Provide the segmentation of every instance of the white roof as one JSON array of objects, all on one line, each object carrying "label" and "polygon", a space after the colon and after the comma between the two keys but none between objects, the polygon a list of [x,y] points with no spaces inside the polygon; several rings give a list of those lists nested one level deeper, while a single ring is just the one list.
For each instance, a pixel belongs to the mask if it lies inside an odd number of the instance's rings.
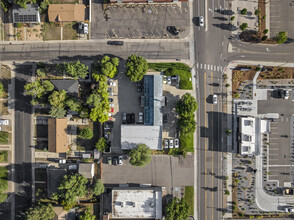
[{"label": "white roof", "polygon": [[117,218],[138,219],[143,218],[162,219],[162,193],[161,191],[141,189],[135,190],[128,189],[126,190],[112,190],[112,218]]},{"label": "white roof", "polygon": [[241,140],[241,154],[244,155],[251,155],[255,154],[256,149],[255,148],[255,127],[256,123],[255,118],[251,117],[241,117],[240,120],[240,124]]},{"label": "white roof", "polygon": [[162,148],[162,127],[160,126],[137,125],[136,125],[121,125],[121,147],[123,150],[127,150],[131,149],[136,148],[138,144],[146,144],[150,149],[157,150],[161,150]]},{"label": "white roof", "polygon": [[270,132],[270,128],[269,121],[267,120],[261,120],[260,132],[263,133],[269,133]]}]

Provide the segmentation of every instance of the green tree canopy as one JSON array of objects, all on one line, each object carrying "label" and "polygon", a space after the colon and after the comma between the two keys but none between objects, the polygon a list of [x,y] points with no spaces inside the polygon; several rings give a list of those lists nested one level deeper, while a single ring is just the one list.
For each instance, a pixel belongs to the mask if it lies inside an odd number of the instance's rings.
[{"label": "green tree canopy", "polygon": [[99,106],[92,108],[90,114],[90,119],[94,121],[98,120],[101,123],[103,123],[108,120],[108,113],[110,109],[109,105],[109,101],[105,99],[103,99],[102,102],[100,102]]},{"label": "green tree canopy", "polygon": [[194,133],[196,128],[196,123],[194,118],[194,114],[187,117],[180,117],[179,121],[178,122],[179,128],[181,132],[186,133]]},{"label": "green tree canopy", "polygon": [[107,76],[101,74],[95,73],[94,74],[93,72],[92,77],[96,82],[102,82],[100,81],[107,83]]},{"label": "green tree canopy", "polygon": [[94,94],[89,95],[86,102],[89,107],[94,108],[94,107],[98,107],[100,104],[102,99],[100,95],[96,93],[92,93]]},{"label": "green tree canopy", "polygon": [[75,62],[64,63],[64,68],[65,72],[76,79],[81,78],[85,78],[88,73],[88,66],[84,64],[79,61]]},{"label": "green tree canopy", "polygon": [[167,205],[165,210],[166,214],[166,220],[185,220],[189,218],[189,211],[191,207],[189,205],[186,201],[185,199],[180,199],[176,197],[177,198],[173,198]]},{"label": "green tree canopy", "polygon": [[278,44],[283,44],[288,38],[287,33],[284,31],[280,32],[276,35],[276,40]]},{"label": "green tree canopy", "polygon": [[198,105],[195,98],[189,93],[185,93],[178,102],[176,106],[176,110],[181,117],[188,117],[195,114],[193,113],[197,110],[198,106]]},{"label": "green tree canopy", "polygon": [[243,23],[240,25],[240,29],[243,31],[246,31],[244,30],[248,28],[248,24],[247,23]]},{"label": "green tree canopy", "polygon": [[23,8],[26,8],[26,4],[31,1],[29,0],[14,0],[15,4],[16,4]]},{"label": "green tree canopy", "polygon": [[57,200],[58,200],[59,204],[61,204],[65,210],[70,210],[76,203],[79,198],[85,195],[86,195],[87,191],[86,185],[88,181],[89,180],[85,177],[81,175],[77,174],[73,175],[65,175],[61,183],[58,188],[58,192],[52,195],[52,199]]},{"label": "green tree canopy", "polygon": [[139,144],[137,147],[137,148],[131,150],[130,155],[131,159],[130,160],[131,165],[136,166],[144,166],[150,162],[151,160],[151,151],[149,147],[144,144]]},{"label": "green tree canopy", "polygon": [[39,98],[41,98],[43,95],[45,91],[43,86],[40,80],[36,80],[38,81],[35,81],[31,83],[27,83],[24,87],[25,93],[28,95],[35,96]]},{"label": "green tree canopy", "polygon": [[130,80],[134,82],[142,80],[148,69],[148,65],[147,61],[143,58],[139,56],[132,54],[132,55],[128,57],[126,65],[127,69],[126,75],[130,78]]},{"label": "green tree canopy", "polygon": [[78,99],[72,97],[72,98],[67,99],[66,102],[66,106],[70,108],[71,111],[75,111],[76,112],[80,111],[81,107],[82,107],[81,104]]},{"label": "green tree canopy", "polygon": [[3,97],[5,93],[3,84],[0,82],[0,97],[2,98]]},{"label": "green tree canopy", "polygon": [[89,206],[85,211],[86,212],[84,212],[80,215],[79,220],[94,220],[97,218],[92,214],[91,214]]},{"label": "green tree canopy", "polygon": [[91,139],[93,137],[93,133],[91,129],[87,127],[82,129],[81,130],[79,134],[81,138],[86,139]]},{"label": "green tree canopy", "polygon": [[119,64],[119,60],[118,58],[114,58],[110,59],[110,57],[106,55],[101,59],[100,66],[101,74],[110,77],[108,78],[113,78],[117,73],[117,67]]},{"label": "green tree canopy", "polygon": [[64,108],[60,107],[52,106],[50,112],[50,116],[53,118],[63,118],[65,116],[66,112],[66,110]]},{"label": "green tree canopy", "polygon": [[36,219],[45,220],[50,220],[54,218],[55,214],[54,210],[53,209],[52,204],[49,203],[49,204],[38,203],[38,204],[34,206],[29,208],[26,213],[25,219],[28,220],[38,220]]},{"label": "green tree canopy", "polygon": [[103,181],[102,183],[101,179],[99,179],[93,184],[92,188],[92,192],[93,196],[98,196],[103,193],[105,189],[104,186]]},{"label": "green tree canopy", "polygon": [[98,151],[103,152],[107,147],[107,140],[103,137],[99,139],[95,146],[97,150],[100,150]]},{"label": "green tree canopy", "polygon": [[61,108],[64,108],[65,104],[65,101],[67,97],[66,92],[65,90],[58,90],[60,91],[55,91],[50,95],[48,99],[50,104],[53,106]]},{"label": "green tree canopy", "polygon": [[54,85],[48,80],[44,80],[42,83],[44,90],[44,91],[49,92],[53,91],[54,89]]}]

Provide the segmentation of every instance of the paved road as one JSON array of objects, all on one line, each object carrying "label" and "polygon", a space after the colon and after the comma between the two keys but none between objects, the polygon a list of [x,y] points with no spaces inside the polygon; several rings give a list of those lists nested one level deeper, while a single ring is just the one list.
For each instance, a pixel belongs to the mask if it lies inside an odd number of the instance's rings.
[{"label": "paved road", "polygon": [[31,148],[30,144],[31,130],[31,116],[32,110],[30,104],[30,99],[23,95],[23,87],[25,82],[30,78],[31,70],[31,66],[21,65],[17,65],[15,75],[16,73],[15,87],[16,91],[15,95],[16,99],[15,104],[15,196],[15,215],[16,219],[23,219],[22,213],[31,205],[31,196],[32,192],[31,190],[32,184],[31,167]]}]

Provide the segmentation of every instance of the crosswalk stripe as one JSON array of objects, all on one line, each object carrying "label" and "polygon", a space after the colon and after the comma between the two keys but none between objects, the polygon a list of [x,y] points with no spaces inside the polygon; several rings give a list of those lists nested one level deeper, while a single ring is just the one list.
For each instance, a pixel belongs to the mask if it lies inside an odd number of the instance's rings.
[{"label": "crosswalk stripe", "polygon": [[216,71],[216,66],[214,66],[214,71]]},{"label": "crosswalk stripe", "polygon": [[206,69],[206,64],[204,64],[204,69]]},{"label": "crosswalk stripe", "polygon": [[209,71],[209,65],[208,63],[207,68]]},{"label": "crosswalk stripe", "polygon": [[199,68],[199,64],[197,62],[196,66],[197,70]]},{"label": "crosswalk stripe", "polygon": [[200,68],[202,69],[202,64],[200,64]]},{"label": "crosswalk stripe", "polygon": [[217,71],[219,71],[219,66],[217,66]]}]

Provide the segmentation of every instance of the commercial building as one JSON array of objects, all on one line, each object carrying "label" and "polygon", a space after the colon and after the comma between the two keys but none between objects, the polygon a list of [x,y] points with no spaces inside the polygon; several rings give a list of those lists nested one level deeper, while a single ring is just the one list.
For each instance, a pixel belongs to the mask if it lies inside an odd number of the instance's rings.
[{"label": "commercial building", "polygon": [[110,0],[110,3],[172,3],[181,2],[185,2],[188,0]]},{"label": "commercial building", "polygon": [[60,153],[64,153],[68,151],[67,132],[66,134],[67,126],[67,119],[48,119],[48,151],[51,152]]},{"label": "commercial building", "polygon": [[269,121],[258,118],[250,117],[240,117],[239,120],[239,138],[240,154],[243,155],[247,155],[251,156],[260,154],[261,136],[263,134],[268,134],[270,130]]},{"label": "commercial building", "polygon": [[161,187],[149,187],[145,188],[135,187],[130,188],[113,188],[111,196],[111,219],[162,219],[162,191]]},{"label": "commercial building", "polygon": [[52,22],[80,22],[85,21],[85,8],[86,8],[84,4],[50,4],[48,8],[48,13],[49,21]]},{"label": "commercial building", "polygon": [[23,8],[18,5],[16,5],[14,4],[12,12],[13,18],[13,23],[38,23],[40,22],[40,18],[39,7],[37,4],[28,4],[27,3],[26,8]]},{"label": "commercial building", "polygon": [[144,124],[140,125],[121,125],[121,148],[124,150],[129,150],[135,148],[139,144],[146,144],[151,149],[158,150],[162,150],[162,108],[165,104],[165,98],[162,94],[163,84],[163,79],[161,75],[144,75],[144,96],[141,97],[141,105],[144,109]]}]

